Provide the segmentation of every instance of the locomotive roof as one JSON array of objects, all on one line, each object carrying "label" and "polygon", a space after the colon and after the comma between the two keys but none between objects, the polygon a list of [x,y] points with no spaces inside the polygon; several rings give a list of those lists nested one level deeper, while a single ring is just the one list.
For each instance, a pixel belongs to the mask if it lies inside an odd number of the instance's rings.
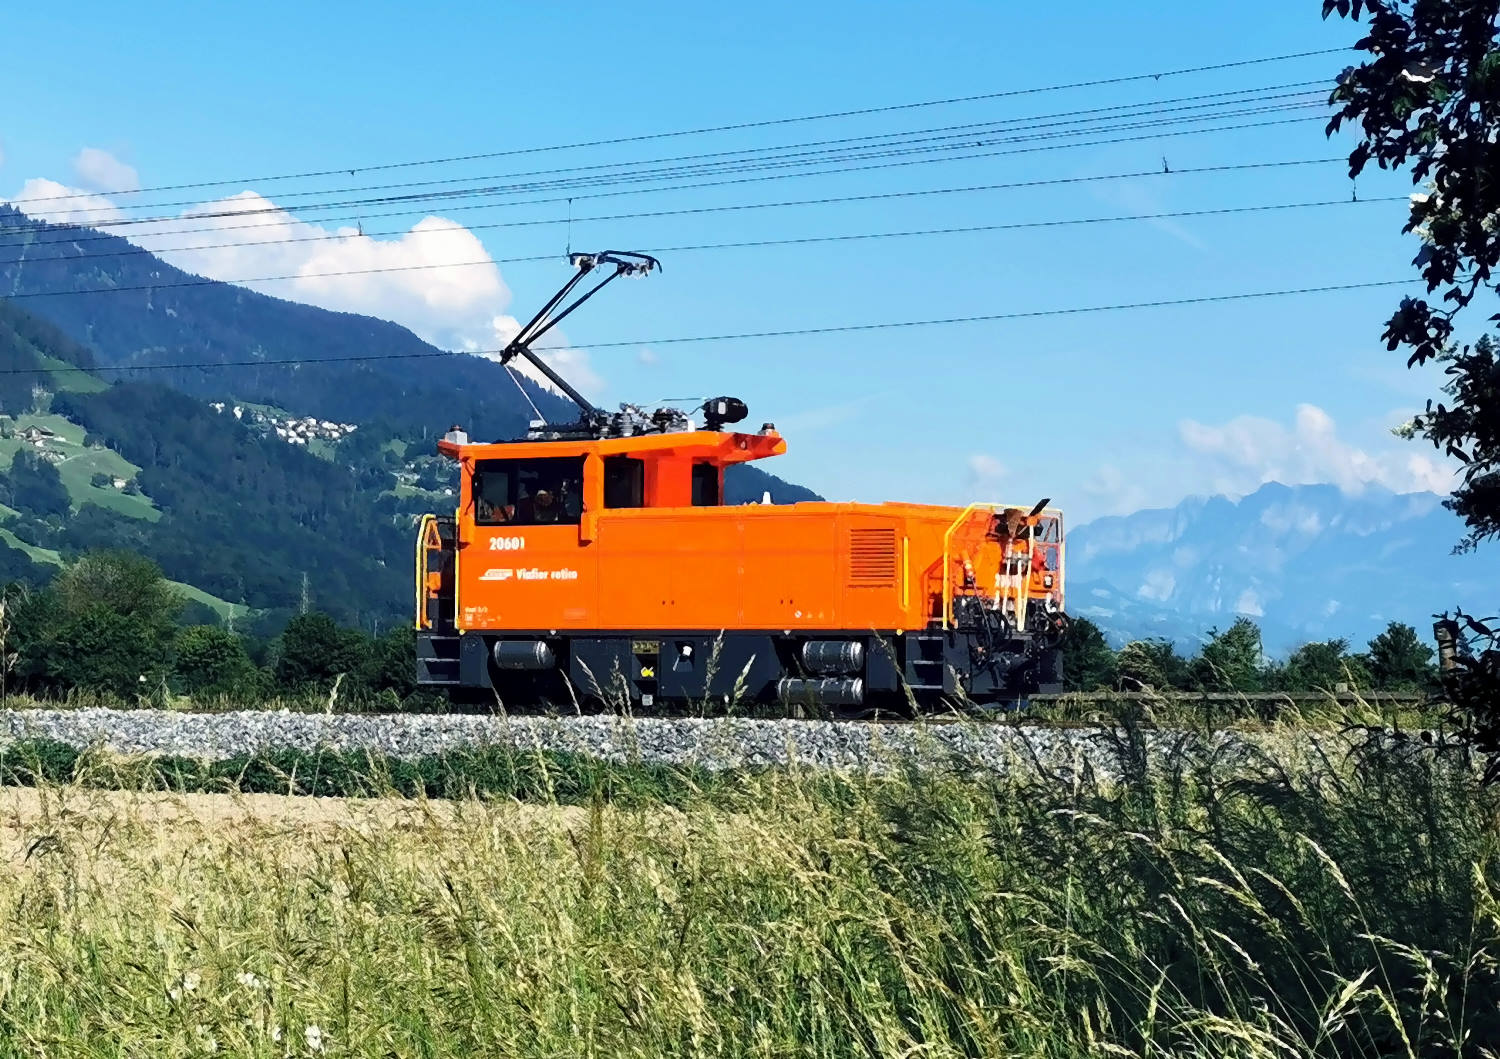
[{"label": "locomotive roof", "polygon": [[602,456],[674,456],[709,461],[722,465],[740,463],[782,454],[786,451],[786,440],[773,429],[759,433],[746,433],[700,430],[644,434],[606,439],[544,439],[462,444],[446,440],[437,442],[438,453],[456,460],[525,459],[596,454]]}]

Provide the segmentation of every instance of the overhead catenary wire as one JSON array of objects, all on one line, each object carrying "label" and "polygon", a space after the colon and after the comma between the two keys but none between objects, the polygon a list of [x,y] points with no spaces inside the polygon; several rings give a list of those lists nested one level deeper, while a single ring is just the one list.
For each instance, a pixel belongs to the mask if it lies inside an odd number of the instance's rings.
[{"label": "overhead catenary wire", "polygon": [[[638,167],[652,166],[682,169],[788,161],[808,156],[827,156],[997,135],[1003,132],[1019,132],[1022,139],[1046,138],[1039,130],[1112,122],[1118,124],[1136,119],[1169,120],[1164,115],[1272,103],[1326,107],[1326,94],[1308,91],[1324,82],[1306,81],[1147,101],[912,130],[643,159],[606,162],[498,174],[283,192],[281,202],[311,197],[404,191],[462,184],[473,185],[488,182],[547,176],[595,174],[611,171],[619,179],[639,179]],[[122,210],[164,209],[202,205],[200,199],[112,205]],[[467,194],[476,188],[425,192],[433,198]],[[58,202],[72,196],[34,198],[22,201]],[[62,216],[99,211],[91,206],[65,212]],[[397,197],[423,200],[424,196],[415,193]]]},{"label": "overhead catenary wire", "polygon": [[[826,171],[830,173],[847,173],[906,167],[937,161],[955,161],[1065,149],[1113,145],[1185,136],[1259,129],[1323,119],[1317,117],[1295,117],[1209,128],[1159,131],[1140,135],[985,152],[934,159],[907,159]],[[785,179],[790,176],[827,175],[823,173],[777,173],[652,188],[633,187],[618,190],[584,193],[518,202],[457,205],[446,208],[444,214],[470,210],[541,205],[577,199],[587,199],[685,191]],[[193,219],[213,217],[241,217],[262,215],[289,216],[279,207],[271,207],[231,211],[215,214],[192,214]],[[87,226],[94,229],[161,222],[156,220],[129,219],[109,222],[92,222]],[[0,227],[0,232],[8,230],[31,230],[29,226]],[[227,227],[207,227],[194,231],[228,230]],[[405,215],[411,211],[402,210],[384,216]]]},{"label": "overhead catenary wire", "polygon": [[[864,240],[962,234],[1081,225],[1206,217],[1337,206],[1360,205],[1407,201],[1405,195],[1357,199],[1339,199],[1125,215],[1005,223],[869,233],[792,237],[731,242],[646,247],[647,252],[662,253],[812,244]],[[228,284],[233,285],[475,267],[557,260],[559,255],[549,254],[418,264],[226,279],[200,278],[174,282],[25,292],[10,294],[11,299],[22,299],[74,295],[169,291],[175,289]]]},{"label": "overhead catenary wire", "polygon": [[508,364],[503,365],[507,374],[516,388],[528,405],[536,419],[545,419],[520,381],[515,370]]},{"label": "overhead catenary wire", "polygon": [[[796,337],[1058,317],[1095,313],[1178,307],[1413,285],[1416,281],[1409,278],[1273,290],[1208,295],[1183,298],[913,320],[875,322],[707,335],[656,337],[588,343],[572,343],[567,347],[537,348],[540,353],[552,348],[578,348],[587,350]],[[0,375],[49,375],[62,372],[121,373],[336,364],[478,356],[499,356],[501,348],[455,352],[443,351],[357,355],[317,359],[301,358],[82,367],[64,366],[29,369],[0,369]]]},{"label": "overhead catenary wire", "polygon": [[[1101,142],[1127,142],[1119,139],[1078,143],[1048,143],[1104,133],[1148,132],[1137,140],[1199,132],[1228,131],[1252,127],[1244,124],[1193,129],[1179,127],[1301,111],[1326,110],[1326,102],[1315,97],[1215,113],[1150,118],[1103,127],[1047,132],[1030,131],[1003,136],[945,138],[944,144],[842,152],[817,151],[791,156],[752,157],[700,165],[675,165],[653,170],[627,171],[419,192],[298,204],[298,211],[355,210],[399,204],[416,208],[479,196],[512,196],[630,185],[640,190],[639,185],[747,173],[765,174],[790,170],[789,176],[822,175],[896,167],[903,163],[852,164],[894,158],[909,164],[990,157],[1046,148],[1016,146],[1037,143],[1057,148],[1086,146]],[[288,212],[281,204],[262,207],[194,210],[185,215],[195,220]],[[101,229],[175,223],[181,216],[157,215],[80,221]],[[0,226],[1,233],[24,225]],[[806,172],[820,167],[834,167],[816,173]]]},{"label": "overhead catenary wire", "polygon": [[[463,227],[351,232],[329,232],[325,234],[261,240],[247,240],[173,247],[130,245],[128,249],[78,254],[34,257],[29,252],[37,247],[57,244],[68,248],[81,243],[121,241],[121,236],[109,234],[35,241],[25,244],[29,254],[16,258],[0,259],[0,266],[86,257],[96,259],[146,254],[156,255],[239,248],[397,236],[405,238],[460,234],[476,231],[670,217],[937,196],[1132,179],[1154,178],[1347,163],[1343,155],[1322,158],[1145,170],[931,189],[909,190],[754,203],[696,207],[578,217],[564,217],[471,224]],[[281,226],[261,223],[256,225],[222,226],[192,229],[168,234],[190,234],[203,231],[228,231]]]},{"label": "overhead catenary wire", "polygon": [[[260,183],[451,164],[574,149],[592,148],[753,129],[905,111],[1086,88],[1103,87],[1276,63],[1348,53],[1348,48],[1326,48],[1152,72],[887,105],[849,109],[805,115],[749,121],[542,146],[526,147],[378,164],[214,180],[97,192],[109,196],[203,189],[246,183]],[[96,193],[80,193],[66,198],[83,198]]]}]

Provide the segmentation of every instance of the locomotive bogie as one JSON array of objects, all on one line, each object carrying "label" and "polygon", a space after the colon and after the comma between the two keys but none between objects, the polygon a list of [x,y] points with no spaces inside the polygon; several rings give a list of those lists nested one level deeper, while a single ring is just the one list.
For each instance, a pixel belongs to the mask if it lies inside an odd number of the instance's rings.
[{"label": "locomotive bogie", "polygon": [[548,630],[419,635],[419,663],[423,684],[448,687],[457,697],[512,706],[538,705],[577,710],[696,709],[730,712],[771,707],[879,708],[893,711],[1018,701],[1032,694],[1058,690],[1057,646],[1040,637],[1020,636],[996,645],[980,630],[951,630],[947,632],[823,633],[816,640],[779,631],[712,633],[678,630],[626,635],[564,635]]}]

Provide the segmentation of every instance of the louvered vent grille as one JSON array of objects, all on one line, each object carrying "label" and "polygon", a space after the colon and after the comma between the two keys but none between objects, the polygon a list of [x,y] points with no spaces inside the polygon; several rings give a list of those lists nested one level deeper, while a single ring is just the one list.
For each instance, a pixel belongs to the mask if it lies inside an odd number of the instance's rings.
[{"label": "louvered vent grille", "polygon": [[898,566],[895,529],[867,528],[851,530],[849,546],[849,575],[851,587],[887,587],[895,584]]}]

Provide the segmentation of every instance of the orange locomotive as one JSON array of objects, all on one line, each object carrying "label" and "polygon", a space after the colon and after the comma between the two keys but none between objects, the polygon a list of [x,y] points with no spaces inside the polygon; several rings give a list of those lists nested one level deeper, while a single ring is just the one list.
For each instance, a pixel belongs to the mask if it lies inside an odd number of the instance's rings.
[{"label": "orange locomotive", "polygon": [[[723,504],[724,468],[785,452],[785,442],[769,423],[753,434],[725,430],[747,413],[732,397],[705,402],[701,429],[678,410],[602,412],[592,406],[528,348],[532,341],[610,280],[659,267],[645,254],[574,255],[577,274],[512,341],[502,361],[523,355],[581,407],[580,422],[561,428],[537,423],[526,440],[474,444],[456,427],[437,446],[460,467],[458,506],[452,518],[423,517],[417,547],[418,682],[507,701],[627,700],[644,707],[670,701],[753,701],[857,709],[954,699],[1006,701],[1059,686],[1064,552],[1061,515],[1043,502],[1028,510],[984,503],[958,508],[898,503]],[[610,274],[560,313],[554,310],[581,279],[601,266],[614,266]]]}]

